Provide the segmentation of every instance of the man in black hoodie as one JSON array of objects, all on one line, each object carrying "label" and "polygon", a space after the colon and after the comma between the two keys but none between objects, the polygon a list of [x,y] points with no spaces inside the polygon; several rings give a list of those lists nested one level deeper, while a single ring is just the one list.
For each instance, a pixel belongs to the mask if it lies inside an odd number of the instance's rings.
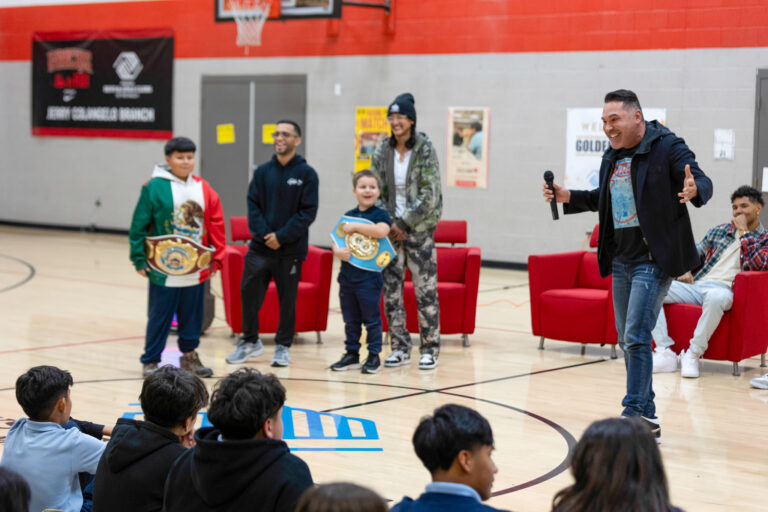
[{"label": "man in black hoodie", "polygon": [[315,219],[318,206],[318,175],[295,150],[301,142],[301,128],[293,121],[284,120],[277,123],[273,134],[275,154],[271,160],[257,167],[248,189],[248,221],[252,239],[245,260],[241,284],[243,336],[236,350],[225,358],[229,364],[240,364],[263,353],[263,345],[259,337],[259,314],[270,280],[274,278],[279,300],[280,321],[275,338],[276,348],[271,364],[278,367],[289,366],[289,351],[295,332],[297,290],[301,274],[301,267],[308,250],[308,228]]},{"label": "man in black hoodie", "polygon": [[219,382],[213,393],[207,416],[214,426],[202,428],[195,433],[196,447],[180,456],[168,475],[165,491],[165,512],[191,512],[260,511],[293,512],[302,493],[314,484],[309,469],[305,462],[289,452],[286,443],[282,441],[283,425],[281,416],[286,394],[285,389],[275,375],[264,375],[252,368],[241,368]]},{"label": "man in black hoodie", "polygon": [[162,510],[164,485],[169,469],[178,456],[194,443],[192,433],[198,412],[208,402],[208,391],[200,379],[187,371],[170,366],[163,366],[146,378],[143,383],[140,400],[145,422],[122,418],[118,419],[110,440],[98,464],[93,493],[93,512],[149,512]]}]

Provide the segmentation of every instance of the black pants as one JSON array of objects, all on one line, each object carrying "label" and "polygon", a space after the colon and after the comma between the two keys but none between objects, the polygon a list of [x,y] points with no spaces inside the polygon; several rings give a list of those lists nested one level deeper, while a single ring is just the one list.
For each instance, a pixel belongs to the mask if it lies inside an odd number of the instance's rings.
[{"label": "black pants", "polygon": [[280,316],[278,329],[274,339],[276,343],[287,347],[291,346],[295,332],[296,316],[296,304],[298,285],[300,280],[302,261],[298,259],[288,258],[269,258],[250,250],[246,253],[241,286],[243,342],[256,342],[259,334],[259,312],[262,306],[270,281],[274,279],[278,295]]}]

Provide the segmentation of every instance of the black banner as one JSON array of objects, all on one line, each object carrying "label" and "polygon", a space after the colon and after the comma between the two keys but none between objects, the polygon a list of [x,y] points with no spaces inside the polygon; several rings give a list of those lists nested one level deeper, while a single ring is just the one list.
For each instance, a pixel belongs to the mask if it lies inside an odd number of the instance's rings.
[{"label": "black banner", "polygon": [[166,139],[172,137],[172,100],[174,41],[172,29],[148,29],[150,30],[109,32],[62,32],[33,34],[32,63],[32,135],[47,136],[73,136]]}]

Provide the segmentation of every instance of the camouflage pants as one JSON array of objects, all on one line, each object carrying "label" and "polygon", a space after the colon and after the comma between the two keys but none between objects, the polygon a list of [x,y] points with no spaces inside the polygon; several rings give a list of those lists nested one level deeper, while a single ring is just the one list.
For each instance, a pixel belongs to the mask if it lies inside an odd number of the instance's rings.
[{"label": "camouflage pants", "polygon": [[409,233],[407,240],[392,242],[397,255],[382,272],[384,283],[383,289],[385,309],[393,350],[410,351],[412,347],[411,339],[406,327],[406,314],[403,295],[403,284],[406,265],[410,271],[416,297],[420,338],[420,352],[438,355],[440,344],[440,315],[437,291],[437,270],[435,244],[433,232]]}]

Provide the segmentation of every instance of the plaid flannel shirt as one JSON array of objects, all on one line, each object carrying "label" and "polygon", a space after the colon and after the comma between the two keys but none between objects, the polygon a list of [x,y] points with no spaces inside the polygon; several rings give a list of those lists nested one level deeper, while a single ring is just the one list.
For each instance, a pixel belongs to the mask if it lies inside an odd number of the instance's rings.
[{"label": "plaid flannel shirt", "polygon": [[[705,277],[720,258],[724,250],[736,240],[736,231],[731,223],[725,223],[710,229],[705,236],[697,245],[698,251],[705,264],[694,274],[694,280],[697,281]],[[744,235],[741,240],[741,270],[768,270],[768,234],[760,223],[755,230]]]}]

